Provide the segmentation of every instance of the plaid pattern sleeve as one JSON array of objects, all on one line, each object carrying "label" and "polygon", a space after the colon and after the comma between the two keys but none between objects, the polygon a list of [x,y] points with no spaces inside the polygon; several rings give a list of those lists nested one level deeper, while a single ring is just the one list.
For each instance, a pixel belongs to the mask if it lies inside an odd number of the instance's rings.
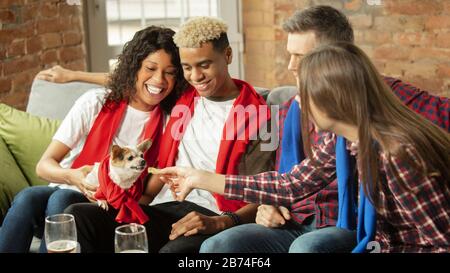
[{"label": "plaid pattern sleeve", "polygon": [[318,192],[330,184],[334,182],[336,176],[335,163],[335,151],[336,135],[329,133],[322,134],[322,142],[313,151],[312,158],[305,159],[300,164],[295,166],[290,173],[280,174],[277,172],[268,172],[252,176],[226,175],[225,196],[230,199],[237,199],[252,203],[268,204],[276,206],[283,206],[290,207],[294,204]]},{"label": "plaid pattern sleeve", "polygon": [[389,252],[450,252],[450,190],[448,186],[448,179],[435,173],[425,174],[423,168],[419,167],[422,162],[418,157],[416,150],[410,145],[404,145],[404,149],[412,162],[416,162],[413,167],[409,162],[401,161],[393,155],[381,155],[382,167],[381,172],[385,173],[386,180],[382,184],[379,214],[377,224],[377,231],[376,240],[382,245],[382,251]]},{"label": "plaid pattern sleeve", "polygon": [[[302,199],[296,198],[295,202],[290,204],[289,206],[292,218],[298,223],[302,224],[304,220],[313,215],[316,215],[316,226],[320,228],[321,227],[332,226],[336,224],[338,211],[337,194],[337,182],[335,178],[334,180],[319,191],[308,196]],[[280,105],[278,122],[280,144],[276,153],[276,170],[278,170],[282,149],[281,144],[282,136],[283,138],[284,124],[285,120],[290,107],[295,97],[292,97],[290,100]],[[312,144],[315,146],[319,145],[327,139],[326,135],[316,134],[313,129],[313,140]],[[331,145],[334,142],[330,142]]]},{"label": "plaid pattern sleeve", "polygon": [[295,97],[292,97],[291,99],[284,103],[279,106],[278,117],[277,123],[278,127],[279,140],[279,144],[278,148],[276,152],[276,163],[275,167],[277,171],[279,166],[280,160],[282,147],[281,146],[281,142],[283,134],[284,127],[284,123],[291,104]]},{"label": "plaid pattern sleeve", "polygon": [[450,98],[442,97],[432,95],[428,92],[415,87],[401,81],[401,80],[389,77],[384,77],[385,82],[401,100],[408,107],[432,122],[449,132],[450,132]]}]

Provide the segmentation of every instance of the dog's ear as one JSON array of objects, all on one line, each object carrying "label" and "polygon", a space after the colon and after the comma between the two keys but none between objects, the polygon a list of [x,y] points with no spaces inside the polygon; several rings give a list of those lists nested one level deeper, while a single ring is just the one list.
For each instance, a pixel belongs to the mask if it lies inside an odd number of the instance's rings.
[{"label": "dog's ear", "polygon": [[151,139],[147,139],[145,140],[138,145],[137,148],[139,151],[143,152],[143,153],[149,149],[152,144],[152,143]]},{"label": "dog's ear", "polygon": [[113,145],[112,148],[111,155],[112,159],[116,159],[123,160],[124,157],[122,148],[121,147],[117,145]]}]

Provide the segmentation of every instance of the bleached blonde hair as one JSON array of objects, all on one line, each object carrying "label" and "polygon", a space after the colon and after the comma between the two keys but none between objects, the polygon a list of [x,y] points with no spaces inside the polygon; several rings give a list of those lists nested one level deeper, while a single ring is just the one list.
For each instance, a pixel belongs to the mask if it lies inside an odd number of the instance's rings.
[{"label": "bleached blonde hair", "polygon": [[174,41],[176,45],[180,48],[200,48],[203,43],[211,41],[220,38],[221,35],[227,32],[228,27],[226,23],[222,20],[218,18],[210,17],[193,17],[183,24],[181,26],[178,32],[174,36]]}]

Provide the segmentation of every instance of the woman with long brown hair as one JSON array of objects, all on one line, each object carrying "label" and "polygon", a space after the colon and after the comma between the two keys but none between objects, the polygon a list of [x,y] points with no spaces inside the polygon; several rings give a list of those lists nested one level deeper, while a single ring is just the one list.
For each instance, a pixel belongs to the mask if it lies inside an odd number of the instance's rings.
[{"label": "woman with long brown hair", "polygon": [[[312,122],[317,130],[327,131],[343,137],[347,140],[347,147],[357,160],[357,169],[363,197],[367,196],[368,201],[374,209],[375,223],[374,239],[381,247],[381,251],[392,252],[450,251],[450,137],[446,132],[404,106],[387,87],[374,66],[364,52],[354,45],[346,43],[337,43],[319,47],[302,60],[299,69],[298,84],[301,98],[302,124],[308,124]],[[194,188],[200,188],[219,193],[226,193],[227,198],[250,199],[253,193],[268,191],[272,192],[273,205],[277,205],[291,199],[297,196],[301,198],[317,188],[325,178],[299,178],[300,167],[290,173],[284,174],[270,172],[252,176],[224,176],[186,168],[167,168],[160,172],[164,175],[178,175],[178,180],[166,179],[177,193],[180,201]],[[310,128],[303,126],[302,131],[305,149],[309,159],[321,150],[312,150],[310,144]],[[324,164],[324,168],[335,166],[333,162],[319,162],[315,164]],[[358,220],[366,216],[360,213]]]},{"label": "woman with long brown hair", "polygon": [[[348,141],[348,149],[356,156],[359,179],[364,194],[376,210],[376,240],[384,251],[406,251],[447,250],[450,246],[450,217],[448,213],[450,206],[450,137],[447,133],[405,106],[388,88],[366,54],[355,45],[346,43],[338,43],[318,48],[302,61],[298,81],[301,99],[303,124],[312,121],[317,128],[345,137]],[[309,131],[305,125],[302,130],[306,154],[311,154]],[[358,214],[358,219],[365,216]]]}]

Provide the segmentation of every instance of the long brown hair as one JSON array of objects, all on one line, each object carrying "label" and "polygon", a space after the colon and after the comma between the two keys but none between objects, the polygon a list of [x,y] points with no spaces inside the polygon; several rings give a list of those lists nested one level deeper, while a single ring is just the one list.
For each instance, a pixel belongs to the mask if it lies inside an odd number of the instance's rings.
[{"label": "long brown hair", "polygon": [[[357,127],[359,144],[357,161],[362,180],[364,191],[374,205],[378,207],[378,194],[381,181],[378,168],[379,150],[381,149],[388,155],[395,155],[427,175],[439,175],[450,181],[450,138],[448,133],[405,106],[393,93],[383,81],[381,76],[364,52],[356,46],[349,43],[340,42],[321,46],[303,58],[299,66],[299,88],[302,110],[302,124],[309,124],[310,106],[310,100],[323,112],[330,118]],[[406,144],[413,145],[417,152],[418,161],[413,161],[404,149],[398,149],[398,144]],[[311,152],[308,126],[303,126],[302,131],[305,151],[309,157]],[[407,184],[403,182],[400,186],[410,190]]]}]

